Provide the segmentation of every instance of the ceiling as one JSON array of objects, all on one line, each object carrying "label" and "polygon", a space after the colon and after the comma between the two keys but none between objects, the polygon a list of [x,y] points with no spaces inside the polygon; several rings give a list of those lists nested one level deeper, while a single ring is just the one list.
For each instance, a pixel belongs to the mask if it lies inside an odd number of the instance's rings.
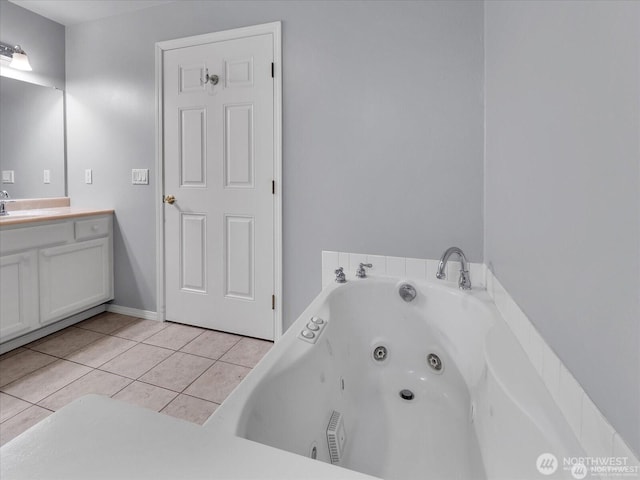
[{"label": "ceiling", "polygon": [[175,0],[8,0],[15,4],[66,26],[143,9],[163,4],[170,3]]}]

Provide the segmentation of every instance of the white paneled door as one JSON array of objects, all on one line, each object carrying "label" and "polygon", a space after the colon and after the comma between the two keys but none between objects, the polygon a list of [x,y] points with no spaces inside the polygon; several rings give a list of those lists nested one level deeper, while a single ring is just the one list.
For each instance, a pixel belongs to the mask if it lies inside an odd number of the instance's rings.
[{"label": "white paneled door", "polygon": [[265,339],[274,339],[274,240],[275,236],[274,153],[274,81],[273,77],[274,47],[272,35],[262,34],[163,51],[163,92],[164,211],[165,319]]}]

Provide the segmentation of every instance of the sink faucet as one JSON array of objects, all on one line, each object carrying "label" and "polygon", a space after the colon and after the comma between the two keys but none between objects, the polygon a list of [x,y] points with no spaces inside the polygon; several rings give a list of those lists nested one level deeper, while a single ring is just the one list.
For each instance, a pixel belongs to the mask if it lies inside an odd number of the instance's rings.
[{"label": "sink faucet", "polygon": [[449,258],[452,254],[456,254],[459,256],[461,264],[460,275],[458,282],[459,288],[465,290],[471,290],[471,283],[467,266],[467,261],[466,257],[461,249],[457,247],[450,247],[445,251],[440,260],[436,276],[439,279],[447,278],[444,270]]},{"label": "sink faucet", "polygon": [[346,278],[343,267],[339,267],[339,268],[335,270],[336,277],[335,281],[338,283],[346,283]]},{"label": "sink faucet", "polygon": [[0,216],[4,216],[9,214],[6,210],[6,203],[8,203],[10,197],[7,191],[3,190],[4,191],[0,191]]}]

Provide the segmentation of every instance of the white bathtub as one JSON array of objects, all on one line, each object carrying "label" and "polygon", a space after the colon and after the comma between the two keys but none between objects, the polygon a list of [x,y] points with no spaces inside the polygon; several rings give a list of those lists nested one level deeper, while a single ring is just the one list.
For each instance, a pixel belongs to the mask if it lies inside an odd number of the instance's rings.
[{"label": "white bathtub", "polygon": [[[341,413],[346,438],[338,466],[386,479],[542,479],[535,462],[541,453],[552,453],[557,457],[584,456],[584,452],[526,356],[484,290],[464,292],[444,284],[409,282],[417,289],[417,299],[407,304],[398,294],[399,279],[367,278],[325,288],[256,368],[249,375],[207,422],[204,428],[221,428],[237,436],[308,457],[316,456],[318,461],[331,462],[326,430],[333,411]],[[327,322],[314,345],[297,337],[313,315]],[[429,366],[427,356],[433,352],[443,361],[440,373]],[[387,348],[387,358],[380,362],[373,359],[373,350],[381,345]],[[399,392],[405,388],[414,393],[414,400],[402,399]],[[560,467],[553,478],[573,478]]]}]

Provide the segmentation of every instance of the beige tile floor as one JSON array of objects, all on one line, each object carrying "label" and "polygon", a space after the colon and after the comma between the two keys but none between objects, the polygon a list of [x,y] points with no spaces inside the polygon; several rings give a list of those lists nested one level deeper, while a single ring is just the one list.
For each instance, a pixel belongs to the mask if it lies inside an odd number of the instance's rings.
[{"label": "beige tile floor", "polygon": [[216,409],[272,346],[271,342],[178,324],[145,320],[113,313],[104,313],[0,356],[0,446],[68,403],[86,394],[93,393],[105,395],[202,425]]}]

